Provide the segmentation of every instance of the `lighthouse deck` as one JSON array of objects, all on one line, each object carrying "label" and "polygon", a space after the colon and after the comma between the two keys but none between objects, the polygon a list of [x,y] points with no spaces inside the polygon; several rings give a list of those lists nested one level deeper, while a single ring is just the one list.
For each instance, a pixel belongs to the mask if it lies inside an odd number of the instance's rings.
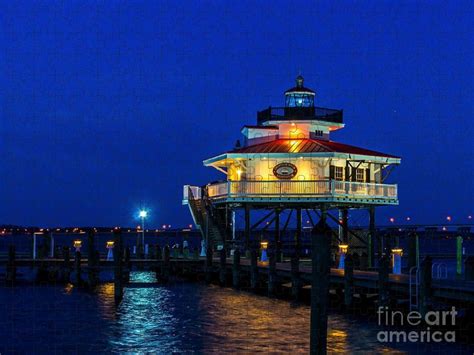
[{"label": "lighthouse deck", "polygon": [[[242,181],[230,181],[207,184],[207,196],[215,203],[242,202],[329,202],[365,204],[392,205],[398,205],[397,184],[364,183],[360,182],[328,180],[294,181],[284,181],[280,180],[260,181],[240,180]],[[184,200],[186,201],[187,197],[185,192]]]}]

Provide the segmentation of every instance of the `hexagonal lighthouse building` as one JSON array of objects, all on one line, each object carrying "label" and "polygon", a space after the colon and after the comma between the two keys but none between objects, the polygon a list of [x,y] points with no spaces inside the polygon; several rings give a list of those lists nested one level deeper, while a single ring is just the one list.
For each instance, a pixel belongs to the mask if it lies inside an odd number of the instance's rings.
[{"label": "hexagonal lighthouse building", "polygon": [[303,76],[297,76],[295,87],[285,91],[285,107],[270,107],[257,113],[257,124],[242,126],[243,144],[203,161],[205,166],[214,168],[224,175],[224,179],[201,187],[186,185],[184,189],[184,203],[189,205],[194,221],[208,240],[226,244],[232,239],[232,214],[237,209],[245,210],[244,249],[250,248],[251,211],[255,209],[273,210],[274,215],[277,256],[281,247],[279,237],[280,226],[279,215],[283,209],[296,209],[297,225],[296,238],[301,235],[301,209],[319,210],[325,213],[330,210],[339,209],[337,221],[341,224],[342,234],[341,243],[347,245],[347,210],[368,208],[370,219],[370,232],[367,244],[370,265],[373,258],[373,246],[375,230],[375,207],[398,204],[397,185],[384,183],[391,166],[400,164],[400,157],[342,143],[331,140],[331,132],[344,128],[342,110],[324,108],[315,106],[316,92],[304,86]]}]

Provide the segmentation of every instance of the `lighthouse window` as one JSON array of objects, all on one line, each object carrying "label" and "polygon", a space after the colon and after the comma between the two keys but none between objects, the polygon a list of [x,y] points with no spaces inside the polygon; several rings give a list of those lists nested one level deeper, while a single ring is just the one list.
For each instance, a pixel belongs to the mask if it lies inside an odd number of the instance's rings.
[{"label": "lighthouse window", "polygon": [[342,181],[343,179],[343,167],[336,166],[335,169],[335,180],[337,180]]},{"label": "lighthouse window", "polygon": [[359,182],[364,182],[364,169],[356,169],[356,181]]},{"label": "lighthouse window", "polygon": [[286,98],[286,106],[289,107],[313,107],[314,105],[314,95],[301,93],[292,93],[294,94],[287,95]]}]

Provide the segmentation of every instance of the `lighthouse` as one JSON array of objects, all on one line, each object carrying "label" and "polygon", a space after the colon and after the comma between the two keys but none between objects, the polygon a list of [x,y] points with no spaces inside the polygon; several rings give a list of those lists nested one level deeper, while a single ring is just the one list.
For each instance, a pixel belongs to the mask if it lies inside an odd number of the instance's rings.
[{"label": "lighthouse", "polygon": [[280,230],[280,213],[285,210],[294,210],[297,221],[296,239],[301,235],[302,210],[338,213],[337,222],[340,226],[339,242],[345,252],[350,248],[347,219],[349,211],[355,209],[367,209],[370,220],[370,232],[366,242],[370,265],[373,261],[375,230],[375,207],[398,204],[397,185],[387,183],[386,179],[392,167],[400,164],[400,158],[393,155],[334,141],[330,138],[333,132],[344,128],[343,110],[315,106],[317,96],[315,91],[307,87],[303,77],[299,75],[294,86],[284,92],[284,107],[269,107],[257,112],[256,124],[241,127],[242,145],[204,160],[204,166],[214,168],[219,172],[221,180],[201,186],[185,185],[183,202],[188,205],[194,220],[207,240],[226,245],[232,240],[232,230],[235,226],[231,216],[239,209],[244,211],[245,220],[243,248],[250,249],[251,233],[251,215],[254,210],[266,210],[274,213],[275,244],[277,255],[281,255]]}]

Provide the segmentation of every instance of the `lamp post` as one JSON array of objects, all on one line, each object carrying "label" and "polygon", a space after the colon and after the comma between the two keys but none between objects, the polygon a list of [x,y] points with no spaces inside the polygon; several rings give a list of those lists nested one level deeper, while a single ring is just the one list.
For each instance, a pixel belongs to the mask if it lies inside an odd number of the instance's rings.
[{"label": "lamp post", "polygon": [[142,238],[142,249],[144,252],[145,248],[145,229],[144,227],[145,219],[148,215],[148,212],[145,210],[140,210],[139,215],[139,216],[141,220]]}]

